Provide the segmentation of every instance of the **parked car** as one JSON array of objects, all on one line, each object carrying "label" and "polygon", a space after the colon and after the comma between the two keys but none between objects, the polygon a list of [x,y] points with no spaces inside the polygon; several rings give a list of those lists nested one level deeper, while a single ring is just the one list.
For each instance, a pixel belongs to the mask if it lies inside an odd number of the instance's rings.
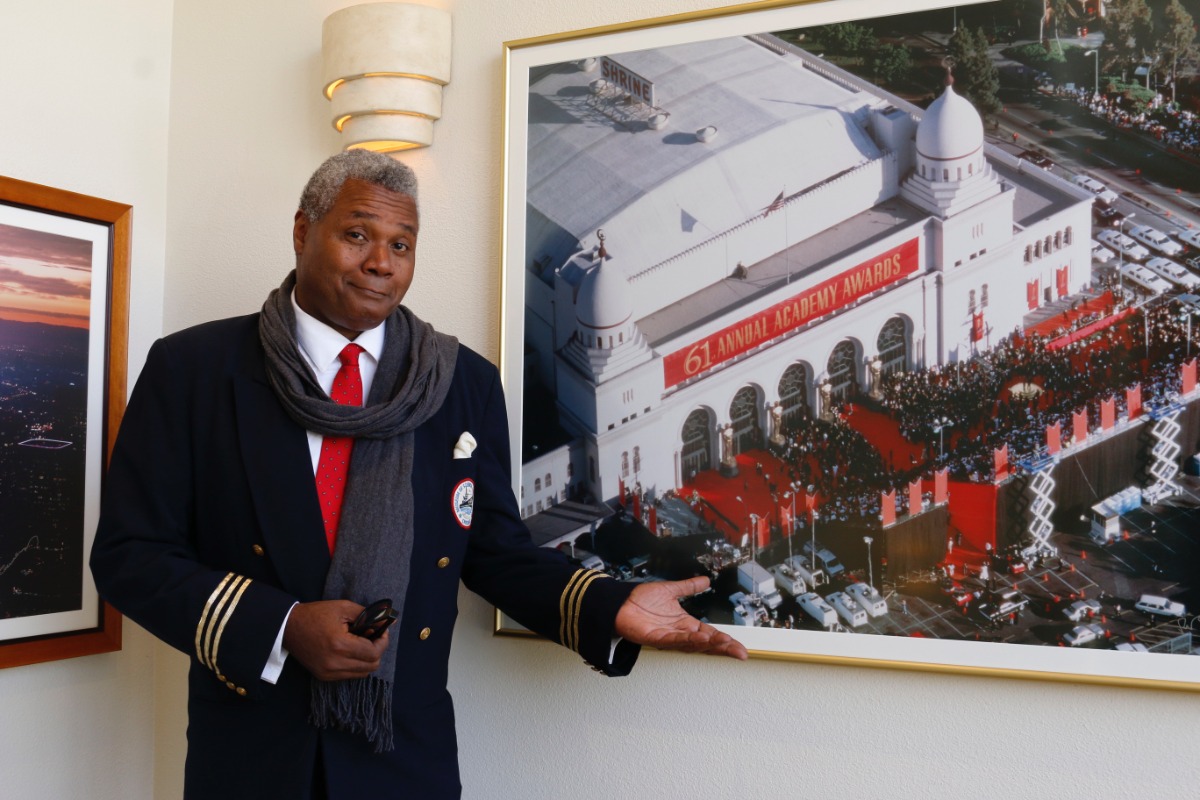
[{"label": "parked car", "polygon": [[1054,165],[1053,161],[1044,155],[1032,150],[1025,150],[1018,154],[1018,158],[1028,161],[1036,166],[1049,171]]},{"label": "parked car", "polygon": [[1104,637],[1106,631],[1098,624],[1090,623],[1077,626],[1064,636],[1064,642],[1072,647],[1084,645],[1098,641]]},{"label": "parked car", "polygon": [[1157,595],[1143,594],[1135,604],[1136,609],[1153,616],[1176,618],[1184,616],[1187,612],[1184,604]]},{"label": "parked car", "polygon": [[1190,290],[1194,290],[1200,286],[1200,278],[1179,264],[1169,259],[1161,257],[1152,257],[1145,262],[1145,268],[1179,287]]},{"label": "parked car", "polygon": [[1174,235],[1178,240],[1189,248],[1200,249],[1200,229],[1192,229],[1194,230],[1182,231],[1178,230],[1174,231]]},{"label": "parked car", "polygon": [[1115,257],[1114,252],[1093,239],[1091,251],[1093,260],[1102,264],[1107,263]]},{"label": "parked car", "polygon": [[[818,542],[815,558],[818,566],[825,571],[826,575],[830,578],[836,577],[845,571],[844,567],[833,552],[827,548],[822,546]],[[804,544],[802,549],[804,553],[812,555],[813,543],[810,541]]]},{"label": "parked car", "polygon": [[1099,615],[1101,611],[1101,605],[1097,600],[1091,599],[1074,601],[1071,605],[1064,609],[1064,615],[1072,621],[1079,622],[1085,619],[1089,619]]},{"label": "parked car", "polygon": [[1125,218],[1125,215],[1110,206],[1094,203],[1092,207],[1092,215],[1094,224],[1099,227],[1109,227],[1118,228]]},{"label": "parked car", "polygon": [[1121,268],[1122,278],[1138,286],[1148,293],[1153,294],[1163,294],[1170,291],[1172,287],[1170,283],[1161,277],[1140,265],[1132,263]]},{"label": "parked car", "polygon": [[1116,194],[1102,183],[1086,175],[1077,175],[1072,178],[1073,183],[1091,192],[1095,197],[1095,199],[1109,206],[1118,199]]},{"label": "parked car", "polygon": [[1160,230],[1144,225],[1132,225],[1129,230],[1129,236],[1153,250],[1166,256],[1174,256],[1183,253],[1183,246],[1169,237]]},{"label": "parked car", "polygon": [[1096,240],[1120,254],[1127,260],[1142,262],[1150,256],[1149,250],[1124,234],[1115,230],[1102,230],[1096,234]]}]

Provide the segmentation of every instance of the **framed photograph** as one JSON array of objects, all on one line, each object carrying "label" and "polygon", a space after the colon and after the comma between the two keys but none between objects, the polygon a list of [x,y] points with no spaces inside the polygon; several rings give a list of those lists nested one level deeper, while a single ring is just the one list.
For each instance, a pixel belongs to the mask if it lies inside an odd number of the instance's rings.
[{"label": "framed photograph", "polygon": [[87,565],[97,520],[102,476],[125,403],[131,206],[13,179],[0,178],[0,520],[0,667],[16,666],[121,649],[121,617],[99,598]]},{"label": "framed photograph", "polygon": [[[1176,77],[1166,54],[1148,67],[1132,58],[1116,10],[1098,17],[1095,3],[905,0],[882,5],[866,0],[758,3],[507,43],[501,367],[508,393],[516,496],[536,542],[622,581],[710,576],[712,590],[685,602],[686,610],[726,630],[759,657],[1191,690],[1200,688],[1194,637],[1200,630],[1200,413],[1193,320],[1200,308],[1200,93]],[[497,631],[520,630],[498,612]]]}]

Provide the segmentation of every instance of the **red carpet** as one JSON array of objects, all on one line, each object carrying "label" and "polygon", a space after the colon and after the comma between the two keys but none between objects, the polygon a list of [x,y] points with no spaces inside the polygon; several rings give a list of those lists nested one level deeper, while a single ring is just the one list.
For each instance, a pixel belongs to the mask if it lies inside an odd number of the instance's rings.
[{"label": "red carpet", "polygon": [[[749,529],[748,513],[767,517],[776,525],[779,521],[776,503],[771,496],[769,484],[775,482],[781,503],[783,493],[787,488],[780,462],[766,451],[752,450],[736,455],[739,475],[726,479],[715,469],[706,470],[696,475],[695,480],[684,485],[682,494],[686,499],[694,489],[728,520],[713,519],[711,514],[703,515],[711,522],[731,541],[740,541],[740,535]],[[731,537],[735,525],[738,535]]]},{"label": "red carpet", "polygon": [[948,484],[950,525],[963,533],[963,544],[973,550],[983,554],[988,543],[995,547],[996,523],[996,506],[998,495],[998,488],[994,485],[952,481]]},{"label": "red carpet", "polygon": [[851,404],[850,413],[844,417],[849,426],[861,433],[880,453],[886,465],[891,456],[893,467],[902,470],[922,460],[923,446],[909,442],[903,437],[895,420],[885,414],[873,411],[857,404]]},{"label": "red carpet", "polygon": [[1061,313],[1050,317],[1026,329],[1027,332],[1044,336],[1051,336],[1058,328],[1069,328],[1071,323],[1080,317],[1097,312],[1103,313],[1115,304],[1111,292],[1106,292],[1076,307],[1073,311],[1068,309]]}]

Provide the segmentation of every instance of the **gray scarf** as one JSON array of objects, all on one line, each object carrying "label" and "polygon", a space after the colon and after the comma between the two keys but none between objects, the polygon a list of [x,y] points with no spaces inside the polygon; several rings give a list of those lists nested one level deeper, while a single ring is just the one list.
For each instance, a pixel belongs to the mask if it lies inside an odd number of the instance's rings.
[{"label": "gray scarf", "polygon": [[[457,355],[457,339],[436,331],[401,305],[387,318],[383,353],[364,408],[335,404],[321,388],[300,353],[295,334],[295,315],[291,300],[295,279],[294,270],[263,304],[259,327],[270,382],[289,415],[305,429],[323,435],[355,437],[335,550],[323,593],[324,599],[349,599],[365,605],[388,596],[402,619],[413,541],[412,477],[414,430],[440,408],[450,387]],[[311,720],[314,725],[363,733],[379,752],[393,749],[392,686],[396,664],[397,638],[394,633],[378,670],[365,679],[331,682],[313,681]]]}]

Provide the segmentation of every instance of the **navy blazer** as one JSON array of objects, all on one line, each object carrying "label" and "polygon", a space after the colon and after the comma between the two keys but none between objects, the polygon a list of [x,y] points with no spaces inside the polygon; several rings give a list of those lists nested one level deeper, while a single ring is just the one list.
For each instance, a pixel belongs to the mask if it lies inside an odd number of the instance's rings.
[{"label": "navy blazer", "polygon": [[[512,492],[507,419],[497,370],[479,355],[460,345],[451,389],[441,409],[416,431],[413,474],[414,542],[402,621],[391,631],[398,648],[394,695],[395,751],[379,755],[362,737],[314,728],[307,722],[311,675],[290,657],[276,686],[259,678],[290,605],[321,599],[329,562],[305,430],[287,415],[267,380],[256,315],[199,325],[155,342],[129,402],[109,467],[91,565],[101,594],[137,623],[190,656],[186,798],[308,798],[318,756],[326,773],[331,799],[371,797],[456,798],[460,793],[452,703],[445,684],[459,580],[534,631],[578,651],[593,667],[608,674],[627,674],[638,648],[622,644],[610,665],[614,615],[631,588],[570,564],[557,552],[532,545]],[[464,528],[452,508],[453,489],[466,479],[474,480],[475,508],[469,528]],[[479,442],[470,459],[452,459],[453,446],[465,430]],[[364,604],[377,598],[349,598]]]}]

